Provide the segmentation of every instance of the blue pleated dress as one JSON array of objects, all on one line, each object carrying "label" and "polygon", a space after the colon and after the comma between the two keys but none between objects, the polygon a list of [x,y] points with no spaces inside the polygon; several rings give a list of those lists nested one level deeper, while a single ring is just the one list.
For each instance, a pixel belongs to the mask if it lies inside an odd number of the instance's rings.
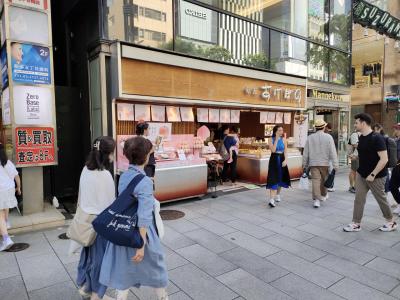
[{"label": "blue pleated dress", "polygon": [[[134,287],[146,286],[156,288],[163,288],[167,287],[168,281],[167,270],[165,262],[165,255],[154,224],[153,215],[155,201],[153,193],[153,181],[146,176],[136,187],[133,194],[139,200],[138,213],[138,227],[147,227],[147,232],[148,240],[145,249],[144,260],[140,263],[131,262],[136,253],[136,249],[116,245],[108,242],[103,259],[103,262],[100,275],[100,282],[104,285],[116,289],[123,290]],[[139,174],[144,174],[144,171],[135,166],[131,165],[125,173],[121,175],[118,190],[120,194],[128,185],[131,180]]]}]

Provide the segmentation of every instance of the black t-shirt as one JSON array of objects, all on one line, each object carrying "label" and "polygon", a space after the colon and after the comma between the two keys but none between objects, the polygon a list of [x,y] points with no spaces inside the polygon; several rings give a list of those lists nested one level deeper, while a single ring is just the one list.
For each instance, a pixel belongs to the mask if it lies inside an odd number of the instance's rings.
[{"label": "black t-shirt", "polygon": [[[385,139],[382,135],[373,132],[365,136],[361,135],[359,138],[358,148],[359,161],[359,165],[358,172],[362,177],[367,178],[373,171],[377,165],[380,159],[378,152],[387,150]],[[381,172],[375,175],[376,178],[380,178],[388,175],[386,167]]]}]

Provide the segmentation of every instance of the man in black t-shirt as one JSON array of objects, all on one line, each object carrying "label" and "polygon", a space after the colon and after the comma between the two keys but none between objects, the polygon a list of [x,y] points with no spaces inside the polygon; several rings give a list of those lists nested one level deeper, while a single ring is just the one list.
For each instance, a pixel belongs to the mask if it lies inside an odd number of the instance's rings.
[{"label": "man in black t-shirt", "polygon": [[385,140],[382,135],[374,133],[371,127],[372,121],[372,117],[364,112],[355,116],[355,124],[356,128],[361,134],[357,148],[359,160],[359,166],[356,177],[356,195],[354,203],[353,218],[352,223],[342,229],[347,232],[361,231],[360,225],[363,214],[367,193],[370,190],[377,201],[387,223],[378,229],[385,232],[396,230],[397,225],[393,218],[392,212],[388,203],[385,191],[385,184],[388,173],[386,167],[388,160],[387,150]]}]

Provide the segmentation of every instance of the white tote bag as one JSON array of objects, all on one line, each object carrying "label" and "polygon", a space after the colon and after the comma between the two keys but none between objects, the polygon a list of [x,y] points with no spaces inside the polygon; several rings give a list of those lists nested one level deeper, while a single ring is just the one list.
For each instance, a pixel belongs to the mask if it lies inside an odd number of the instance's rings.
[{"label": "white tote bag", "polygon": [[300,178],[299,187],[300,189],[305,190],[309,190],[309,180],[307,175],[306,174],[302,174],[304,175]]},{"label": "white tote bag", "polygon": [[157,200],[155,200],[154,210],[155,218],[156,225],[158,233],[160,239],[163,239],[165,232],[165,231],[162,219],[160,215],[160,202]]}]

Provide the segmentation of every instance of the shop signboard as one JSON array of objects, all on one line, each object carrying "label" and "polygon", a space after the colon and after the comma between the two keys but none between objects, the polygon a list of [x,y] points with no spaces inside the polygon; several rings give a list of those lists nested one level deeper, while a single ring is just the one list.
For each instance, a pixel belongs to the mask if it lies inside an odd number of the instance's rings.
[{"label": "shop signboard", "polygon": [[7,56],[6,47],[4,47],[1,49],[0,56],[1,72],[2,80],[2,88],[4,89],[8,87],[9,82],[8,75],[8,71]]},{"label": "shop signboard", "polygon": [[9,15],[10,37],[11,40],[25,41],[28,42],[49,45],[49,30],[48,17],[46,13],[41,12],[22,8],[18,7],[10,6],[9,9]]},{"label": "shop signboard", "polygon": [[16,163],[17,167],[38,166],[52,165],[56,164],[55,139],[53,127],[17,127],[15,130],[15,143]]},{"label": "shop signboard", "polygon": [[11,116],[10,101],[9,88],[8,88],[4,90],[2,94],[2,121],[3,125],[11,125]]},{"label": "shop signboard", "polygon": [[51,84],[50,63],[50,52],[49,48],[34,45],[17,43],[18,42],[11,42],[11,58],[12,78],[14,82],[33,84]]},{"label": "shop signboard", "polygon": [[333,101],[343,102],[348,100],[348,97],[345,97],[345,95],[338,94],[331,92],[322,91],[315,89],[310,90],[309,88],[308,93],[308,97],[311,97],[317,99]]},{"label": "shop signboard", "polygon": [[17,85],[13,87],[14,118],[15,116],[14,122],[18,125],[46,125],[53,124],[53,102],[51,89],[43,87],[28,86],[22,85]]},{"label": "shop signboard", "polygon": [[380,9],[376,6],[371,4],[364,0],[355,0],[353,6],[353,18],[354,22],[359,24],[365,27],[372,28],[376,30],[381,34],[383,34],[392,38],[400,40],[400,20],[395,17],[389,13]]},{"label": "shop signboard", "polygon": [[180,9],[180,36],[195,40],[215,44],[217,43],[217,36],[218,32],[217,27],[217,13],[209,9],[184,1],[179,1]]},{"label": "shop signboard", "polygon": [[50,0],[7,0],[12,4],[16,4],[27,7],[32,8],[47,10],[48,8],[48,1]]}]

